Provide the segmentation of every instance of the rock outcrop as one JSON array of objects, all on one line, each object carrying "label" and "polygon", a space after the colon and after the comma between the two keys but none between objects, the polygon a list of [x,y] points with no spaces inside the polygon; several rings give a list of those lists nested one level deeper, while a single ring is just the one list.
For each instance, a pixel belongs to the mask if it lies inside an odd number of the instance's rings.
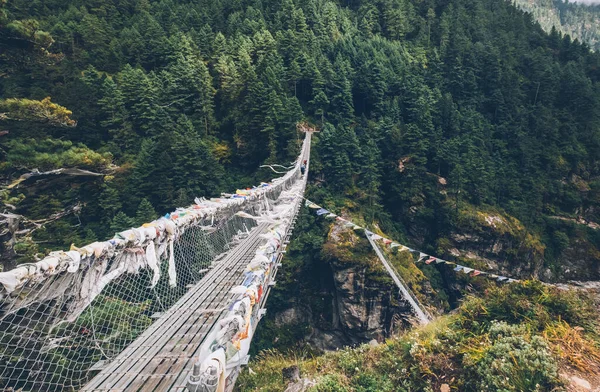
[{"label": "rock outcrop", "polygon": [[[529,231],[515,218],[503,212],[478,210],[461,210],[458,224],[453,229],[449,239],[442,246],[444,253],[475,267],[499,274],[520,279],[533,277],[551,282],[558,282],[568,280],[600,280],[600,252],[590,240],[590,233],[597,231],[593,227],[568,220],[555,220],[555,239],[542,241],[539,235]],[[547,244],[557,243],[553,249],[547,249]],[[564,234],[562,230],[568,231],[569,235]]]},{"label": "rock outcrop", "polygon": [[[396,332],[416,322],[410,307],[401,297],[397,288],[377,258],[366,238],[362,235],[333,224],[330,230],[319,261],[328,267],[320,271],[328,276],[321,278],[324,283],[318,291],[311,293],[312,298],[305,298],[301,301],[294,301],[291,306],[275,315],[273,320],[277,328],[301,324],[311,326],[305,341],[313,347],[326,352],[349,345],[355,345],[370,342],[382,342]],[[420,285],[416,286],[420,292],[433,293],[430,286],[420,271],[412,265],[411,273],[419,279]],[[406,267],[398,264],[399,268]]]}]

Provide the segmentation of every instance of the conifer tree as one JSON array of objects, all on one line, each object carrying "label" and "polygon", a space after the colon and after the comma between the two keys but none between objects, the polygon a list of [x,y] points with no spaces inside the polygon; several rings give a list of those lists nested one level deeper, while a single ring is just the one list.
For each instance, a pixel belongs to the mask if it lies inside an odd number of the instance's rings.
[{"label": "conifer tree", "polygon": [[140,202],[137,209],[135,219],[135,225],[140,226],[144,224],[144,223],[148,223],[158,218],[158,215],[154,209],[152,205],[147,198],[143,198]]},{"label": "conifer tree", "polygon": [[129,229],[133,227],[135,223],[133,219],[129,217],[121,210],[112,220],[110,226],[110,230],[115,233],[118,232]]}]

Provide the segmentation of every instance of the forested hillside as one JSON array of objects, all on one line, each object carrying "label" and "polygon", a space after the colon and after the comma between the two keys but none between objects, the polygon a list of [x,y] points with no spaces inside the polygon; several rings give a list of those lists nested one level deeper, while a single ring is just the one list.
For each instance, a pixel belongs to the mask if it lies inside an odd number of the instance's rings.
[{"label": "forested hillside", "polygon": [[[115,231],[141,224],[199,197],[216,195],[272,178],[272,171],[258,167],[264,163],[287,164],[297,156],[299,144],[298,122],[306,121],[320,130],[314,136],[307,196],[327,208],[415,248],[469,266],[518,278],[536,276],[548,280],[600,280],[600,55],[568,36],[544,32],[531,15],[502,0],[0,0],[0,218],[0,259],[5,269],[49,251],[112,237]],[[548,390],[561,388],[557,362],[575,359],[570,368],[598,375],[597,309],[588,301],[533,281],[501,288],[479,285],[470,275],[446,276],[434,265],[418,270],[408,257],[399,261],[413,277],[407,280],[423,299],[436,296],[438,310],[459,309],[430,328],[377,347],[346,350],[302,364],[309,377],[327,371],[319,391],[425,390],[448,383],[462,390]],[[370,259],[358,240],[340,244],[328,222],[319,222],[304,209],[269,306],[303,302],[325,332],[333,303],[379,310],[380,319],[394,326],[394,311],[406,311],[393,296],[385,273],[369,270]],[[258,376],[245,375],[241,388],[281,387],[280,369],[291,362],[275,355],[257,363]],[[343,287],[354,302],[334,297],[332,271],[341,282],[355,263],[362,269],[355,276],[358,288]],[[302,330],[274,339],[266,319],[255,339],[257,349],[287,337],[289,343],[305,336]],[[465,288],[485,293],[463,302]],[[371,295],[375,300],[367,302],[352,290]],[[582,364],[582,355],[594,359],[593,365]],[[516,388],[505,387],[509,376]],[[348,327],[360,324],[354,316]]]},{"label": "forested hillside", "polygon": [[296,123],[304,118],[320,127],[313,168],[317,200],[348,208],[371,222],[379,222],[389,233],[442,255],[452,250],[455,233],[478,229],[476,218],[496,213],[514,224],[495,236],[512,239],[502,255],[503,260],[558,270],[560,257],[573,248],[584,251],[584,266],[576,271],[597,276],[599,236],[591,223],[598,220],[599,95],[600,57],[570,38],[544,34],[529,15],[499,0],[379,0],[339,2],[324,0],[249,1],[119,0],[3,0],[0,16],[0,119],[4,211],[26,217],[3,233],[3,260],[27,261],[37,252],[112,236],[113,232],[202,197],[269,178],[273,174],[256,168],[263,162],[288,163],[297,153]]},{"label": "forested hillside", "polygon": [[[600,50],[600,6],[592,3],[578,2],[559,0],[515,0],[515,4],[522,9],[531,13],[534,17],[546,31],[553,34],[560,33],[570,35],[572,40],[576,39],[587,44],[595,51]],[[555,32],[551,32],[554,26]]]}]

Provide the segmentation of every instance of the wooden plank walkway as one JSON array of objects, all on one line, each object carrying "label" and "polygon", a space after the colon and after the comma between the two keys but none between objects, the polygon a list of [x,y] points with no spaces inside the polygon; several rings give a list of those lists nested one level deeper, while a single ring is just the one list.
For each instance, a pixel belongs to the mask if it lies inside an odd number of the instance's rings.
[{"label": "wooden plank walkway", "polygon": [[253,258],[257,247],[261,242],[259,235],[265,231],[269,224],[264,223],[254,228],[249,235],[212,269],[189,291],[97,375],[80,391],[85,392],[127,391],[127,392],[183,390],[186,375],[193,364],[195,357],[205,338],[225,311],[207,312],[206,310],[223,308],[231,303],[233,296],[230,292],[232,287],[241,284],[245,267]]}]

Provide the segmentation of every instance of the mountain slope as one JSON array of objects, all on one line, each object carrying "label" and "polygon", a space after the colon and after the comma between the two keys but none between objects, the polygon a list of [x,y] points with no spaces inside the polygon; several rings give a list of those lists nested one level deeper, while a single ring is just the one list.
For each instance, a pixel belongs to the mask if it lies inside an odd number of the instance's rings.
[{"label": "mountain slope", "polygon": [[[276,352],[265,352],[249,366],[254,372],[244,372],[237,385],[238,391],[284,391],[288,386],[290,391],[344,392],[349,391],[497,391],[577,391],[590,390],[599,386],[600,359],[597,310],[587,296],[574,292],[566,292],[545,286],[538,282],[528,281],[488,290],[482,298],[470,297],[451,315],[442,317],[428,325],[395,337],[375,346],[371,344],[348,348],[315,357],[309,352],[286,356]],[[284,378],[296,366],[300,372],[300,379]],[[578,389],[588,381],[591,389]],[[312,389],[301,388],[309,385]]]},{"label": "mountain slope", "polygon": [[576,2],[570,2],[562,0],[515,0],[515,4],[520,8],[531,13],[540,24],[544,30],[550,33],[553,27],[560,33],[569,35],[574,39],[587,44],[596,52],[600,49],[600,5],[587,4]]},{"label": "mountain slope", "polygon": [[[155,0],[0,0],[0,171],[3,208],[21,216],[19,226],[5,219],[0,237],[4,267],[33,260],[39,254],[112,236],[115,231],[142,223],[200,197],[270,179],[273,173],[258,168],[263,162],[287,164],[297,152],[297,121],[317,124],[308,198],[359,221],[366,227],[378,227],[394,239],[438,256],[489,271],[503,271],[520,278],[536,275],[549,280],[600,279],[600,77],[600,56],[569,37],[545,33],[530,16],[507,2],[495,0]],[[549,324],[575,335],[559,318],[592,335],[587,318],[565,318],[585,306],[535,284],[520,286],[525,294],[510,302],[510,291],[496,292],[507,304],[496,303],[494,319],[484,313],[490,305],[473,299],[461,308],[461,323],[478,328],[475,343],[467,358],[462,351],[452,351],[451,364],[475,372],[460,382],[481,391],[478,376],[505,346],[519,346],[524,356],[523,374],[536,370],[528,361],[548,363],[540,385],[556,386],[556,356],[537,343]],[[311,285],[323,288],[315,271],[324,271],[324,232],[307,220],[294,245],[300,254],[286,277],[297,294],[310,293]],[[433,268],[426,276],[446,307],[457,307],[467,284]],[[401,340],[384,359],[403,358],[378,372],[417,366],[406,354],[414,345]],[[330,380],[329,391],[353,381],[361,362],[349,361],[342,367],[341,381]],[[379,390],[378,373],[364,375],[355,390]],[[330,309],[323,296],[320,303],[314,290],[310,301],[317,320]],[[63,168],[69,173],[93,172],[89,177],[28,175]],[[419,388],[433,379],[427,368],[409,373]],[[518,326],[532,312],[540,318],[531,334]],[[367,291],[385,286],[376,272],[363,282],[376,281]],[[284,306],[304,298],[280,295]],[[515,320],[512,303],[526,306]],[[453,340],[439,340],[441,351],[452,347]],[[380,336],[375,327],[357,338]],[[504,320],[513,325],[491,326],[492,319]],[[504,341],[500,334],[517,334],[516,341]],[[249,378],[248,389],[260,382]],[[383,295],[371,293],[381,304]],[[389,313],[375,312],[385,320]]]},{"label": "mountain slope", "polygon": [[[2,125],[8,132],[1,137],[3,183],[9,184],[33,169],[79,168],[98,171],[104,176],[24,182],[2,190],[2,201],[14,212],[36,221],[57,213],[75,211],[16,241],[3,239],[4,254],[12,254],[10,262],[31,260],[36,253],[108,237],[115,231],[192,200],[194,196],[215,195],[221,190],[270,178],[268,171],[255,171],[262,162],[288,162],[297,147],[296,122],[305,118],[323,128],[316,148],[322,162],[314,167],[328,193],[353,198],[354,207],[409,241],[443,254],[460,245],[454,239],[464,228],[462,214],[503,214],[516,219],[533,240],[535,257],[525,256],[514,241],[500,259],[541,265],[531,269],[549,278],[591,279],[598,276],[598,235],[572,221],[597,222],[600,104],[598,98],[599,57],[577,42],[541,31],[528,16],[507,3],[492,0],[464,1],[371,0],[342,3],[324,0],[272,1],[120,1],[112,0],[52,2],[13,0],[2,3],[0,96],[17,100],[2,101]],[[57,103],[55,116],[69,114],[63,122],[32,116],[47,96]],[[567,265],[574,254],[579,268]],[[573,246],[590,250],[579,256]],[[492,241],[504,233],[490,233]]]}]

